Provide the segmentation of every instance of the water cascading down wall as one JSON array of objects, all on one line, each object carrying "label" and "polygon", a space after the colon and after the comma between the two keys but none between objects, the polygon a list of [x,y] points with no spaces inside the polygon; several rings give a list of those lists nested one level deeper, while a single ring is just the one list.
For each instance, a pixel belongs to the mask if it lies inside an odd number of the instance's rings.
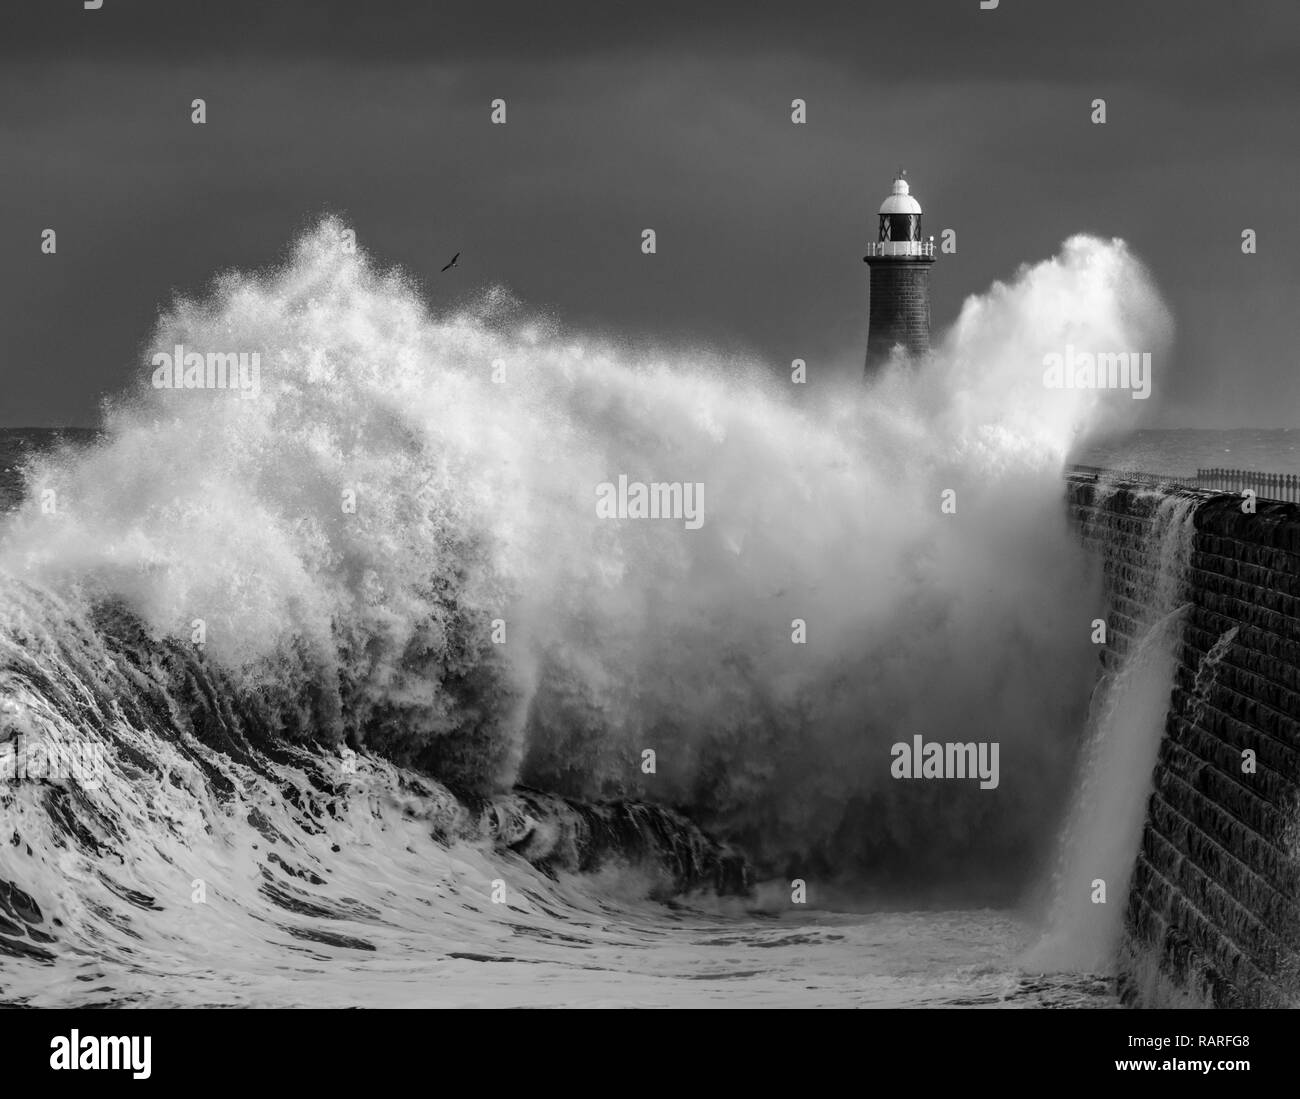
[{"label": "water cascading down wall", "polygon": [[[1300,1007],[1300,507],[1257,500],[1254,515],[1243,511],[1243,497],[1098,479],[1095,475],[1072,470],[1066,475],[1070,513],[1082,535],[1103,561],[1108,605],[1102,666],[1114,674],[1155,618],[1176,603],[1180,608],[1172,690],[1127,901],[1120,990],[1128,1003],[1146,1006],[1185,1004],[1252,1007]],[[1168,529],[1171,514],[1183,529],[1181,539]]]}]

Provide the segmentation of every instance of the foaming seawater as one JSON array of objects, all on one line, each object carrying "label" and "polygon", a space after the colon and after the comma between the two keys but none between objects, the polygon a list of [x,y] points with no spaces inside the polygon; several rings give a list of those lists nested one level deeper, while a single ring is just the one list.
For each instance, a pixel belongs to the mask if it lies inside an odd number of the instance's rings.
[{"label": "foaming seawater", "polygon": [[[8,733],[82,752],[102,770],[18,784],[1,795],[17,839],[0,850],[0,872],[18,897],[0,931],[25,966],[56,967],[64,996],[140,999],[174,987],[183,1002],[282,1002],[367,972],[377,1001],[403,1002],[414,976],[494,970],[510,985],[535,964],[584,972],[583,949],[605,959],[609,973],[681,947],[683,969],[719,954],[682,940],[685,916],[656,900],[694,895],[689,935],[757,916],[704,899],[747,888],[746,856],[764,875],[947,899],[956,907],[1009,904],[1036,872],[1068,785],[1095,664],[1087,633],[1100,581],[1061,513],[1060,464],[1081,437],[1132,412],[1128,395],[1043,388],[1041,359],[1067,345],[1156,346],[1168,323],[1143,271],[1121,243],[1073,238],[1058,256],[971,300],[932,360],[895,364],[870,386],[783,386],[759,364],[625,347],[558,330],[494,290],[461,312],[435,315],[404,280],[336,247],[342,226],[327,220],[274,272],[222,276],[204,301],[179,301],[162,317],[150,347],[260,355],[257,396],[204,388],[155,388],[145,364],[137,388],[108,407],[100,439],[26,462],[24,503],[0,526],[0,688]],[[890,746],[912,737],[1001,744],[999,787],[892,780]],[[601,517],[600,485],[621,481],[702,485],[702,523]],[[1017,920],[956,914],[972,943],[987,925],[989,969],[1006,978]],[[735,957],[778,959],[784,947],[757,921]],[[936,915],[915,917],[937,945],[962,938]],[[951,995],[992,996],[989,982],[954,978]],[[774,917],[782,928],[823,925],[792,910]],[[25,999],[45,995],[36,979],[8,991]],[[855,917],[892,942],[886,917]]]},{"label": "foaming seawater", "polygon": [[[1058,971],[1114,972],[1120,946],[1128,888],[1141,839],[1158,751],[1168,712],[1186,604],[1196,497],[1151,491],[1145,497],[1151,510],[1150,531],[1125,539],[1086,532],[1105,554],[1116,607],[1136,614],[1127,627],[1133,631],[1117,666],[1097,684],[1071,810],[1063,833],[1054,882],[1052,907],[1044,937],[1026,956],[1026,964]],[[1102,485],[1097,510],[1104,511],[1106,496],[1117,488]]]},{"label": "foaming seawater", "polygon": [[[1074,238],[1056,258],[969,302],[933,361],[887,372],[873,387],[782,386],[758,365],[624,348],[549,329],[494,292],[469,311],[434,317],[408,284],[337,248],[341,226],[327,221],[274,273],[223,276],[205,302],[179,302],[162,318],[152,346],[262,353],[259,395],[151,387],[152,367],[141,367],[139,389],[109,408],[101,444],[34,463],[28,474],[28,502],[4,529],[3,560],[33,583],[124,601],[155,636],[201,640],[206,657],[261,700],[271,722],[290,739],[368,747],[472,797],[507,790],[516,780],[575,797],[624,796],[678,806],[773,869],[985,882],[1024,877],[1035,856],[1034,838],[1061,798],[1092,672],[1087,636],[1068,626],[1087,615],[1089,569],[1060,512],[1059,468],[1077,438],[1135,404],[1123,394],[1043,388],[1042,354],[1070,343],[1150,347],[1165,317],[1141,269],[1120,243]],[[909,734],[1001,744],[1006,775],[997,794],[892,781],[889,746]],[[700,530],[672,520],[601,519],[597,486],[625,475],[634,481],[702,483],[708,510]],[[658,755],[653,777],[639,766],[648,748]]]},{"label": "foaming seawater", "polygon": [[[295,969],[280,953],[319,956],[319,947],[386,955],[382,968],[411,947],[394,933],[420,913],[428,931],[482,918],[481,885],[493,911],[546,910],[560,874],[613,874],[634,901],[706,890],[718,898],[747,888],[747,867],[676,813],[653,806],[612,803],[588,805],[522,789],[472,807],[435,781],[367,754],[284,741],[261,719],[257,706],[189,647],[151,640],[123,608],[100,604],[87,618],[49,594],[6,576],[0,608],[0,696],[5,736],[0,742],[0,801],[7,841],[0,854],[0,954],[12,958],[0,987],[7,1002],[32,1002],[33,988],[73,1003],[137,1002],[139,996],[183,1003],[225,1002],[195,985],[180,992],[160,959],[202,970],[204,959],[239,959],[234,968]],[[224,960],[221,973],[203,978],[238,1002],[240,977]]]},{"label": "foaming seawater", "polygon": [[[795,910],[727,894],[732,866],[701,841],[691,850],[690,826],[660,817],[645,828],[648,843],[583,844],[585,853],[566,852],[553,796],[523,792],[487,803],[476,815],[434,781],[364,753],[336,753],[266,740],[248,721],[226,723],[211,680],[189,654],[156,648],[105,610],[97,623],[60,619],[66,608],[10,579],[0,649],[0,681],[14,731],[4,750],[22,753],[25,770],[0,795],[10,839],[0,851],[0,999],[24,1006],[702,1006],[731,1003],[816,1006],[1110,1004],[1113,991],[1103,980],[1022,975],[1013,963],[1026,929],[1013,915],[990,911],[857,913]],[[187,698],[177,684],[186,678],[197,691]],[[63,622],[54,636],[41,623]]]}]

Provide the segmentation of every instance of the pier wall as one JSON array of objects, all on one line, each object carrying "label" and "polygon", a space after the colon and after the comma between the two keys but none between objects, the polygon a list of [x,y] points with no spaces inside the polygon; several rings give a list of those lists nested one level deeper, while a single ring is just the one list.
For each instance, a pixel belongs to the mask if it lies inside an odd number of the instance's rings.
[{"label": "pier wall", "polygon": [[[1067,506],[1083,538],[1103,560],[1108,605],[1103,667],[1112,673],[1165,605],[1183,605],[1177,667],[1134,874],[1128,889],[1120,990],[1128,1002],[1152,1007],[1194,1003],[1229,1007],[1300,1006],[1300,506],[1257,500],[1255,514],[1243,513],[1241,496],[1100,480],[1092,474],[1069,473],[1067,477]],[[1160,529],[1173,504],[1181,530]]]}]

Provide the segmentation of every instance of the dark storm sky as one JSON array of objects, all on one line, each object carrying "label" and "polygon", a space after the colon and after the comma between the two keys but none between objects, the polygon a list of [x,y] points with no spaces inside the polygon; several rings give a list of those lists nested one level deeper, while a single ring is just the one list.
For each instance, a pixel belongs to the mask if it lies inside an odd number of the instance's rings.
[{"label": "dark storm sky", "polygon": [[[494,282],[577,327],[752,353],[781,366],[803,356],[813,369],[858,365],[866,333],[864,248],[895,167],[904,163],[926,211],[925,232],[957,229],[959,252],[935,265],[933,304],[936,329],[952,322],[962,300],[1081,231],[1125,237],[1150,266],[1178,324],[1174,361],[1158,364],[1149,413],[1164,426],[1300,426],[1297,329],[1300,324],[1300,5],[1293,0],[1006,0],[988,13],[974,0],[676,4],[434,3],[105,0],[101,11],[83,11],[80,0],[7,0],[0,12],[0,426],[95,423],[99,399],[138,373],[155,315],[176,292],[198,292],[217,269],[268,265],[324,210],[341,213],[380,262],[408,268],[437,308]],[[656,228],[660,254],[641,256],[640,229]],[[489,125],[489,102],[507,99],[508,125]],[[40,254],[40,230],[58,230],[58,256]],[[1259,231],[1259,255],[1240,254],[1240,231]],[[1089,123],[1092,98],[1108,100],[1108,125]],[[808,100],[809,124],[790,124],[793,97]],[[207,99],[208,125],[190,124],[192,98]],[[444,276],[437,270],[458,249],[463,267]]]}]

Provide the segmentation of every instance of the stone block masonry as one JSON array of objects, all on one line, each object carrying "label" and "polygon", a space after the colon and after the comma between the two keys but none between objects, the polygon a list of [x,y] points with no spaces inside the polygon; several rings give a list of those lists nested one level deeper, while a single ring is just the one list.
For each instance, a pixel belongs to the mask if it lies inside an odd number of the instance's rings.
[{"label": "stone block masonry", "polygon": [[[1151,619],[1159,591],[1185,603],[1180,652],[1143,833],[1128,894],[1121,988],[1127,1001],[1149,1007],[1189,1002],[1228,1007],[1300,1007],[1300,506],[1258,500],[1256,514],[1243,514],[1241,496],[1103,482],[1076,472],[1066,477],[1070,511],[1086,541],[1100,554],[1106,575],[1108,639],[1102,662],[1113,670]],[[1169,576],[1169,563],[1148,552],[1161,495],[1191,498],[1185,568]]]},{"label": "stone block masonry", "polygon": [[895,345],[901,344],[909,354],[915,356],[927,353],[930,347],[930,323],[929,282],[930,264],[910,260],[883,261],[878,259],[871,262],[868,342],[866,359],[868,371],[886,362]]}]

